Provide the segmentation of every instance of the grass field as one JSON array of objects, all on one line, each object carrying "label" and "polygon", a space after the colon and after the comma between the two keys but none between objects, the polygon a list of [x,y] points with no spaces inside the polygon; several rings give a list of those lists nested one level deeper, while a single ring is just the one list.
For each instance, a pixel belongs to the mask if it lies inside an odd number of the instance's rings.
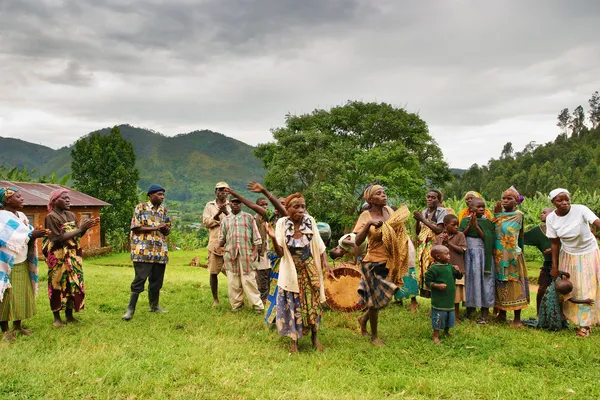
[{"label": "grass field", "polygon": [[[13,343],[0,342],[0,399],[205,399],[519,399],[600,398],[600,336],[594,333],[590,339],[577,339],[572,330],[552,333],[527,329],[513,330],[504,325],[491,324],[483,326],[470,322],[461,323],[437,346],[432,343],[428,302],[423,299],[416,315],[398,305],[391,305],[381,312],[380,333],[388,346],[374,347],[356,331],[355,315],[325,312],[320,333],[325,353],[314,352],[307,337],[301,341],[301,354],[289,355],[287,340],[265,327],[261,317],[247,309],[235,314],[229,311],[224,277],[220,279],[222,306],[212,309],[207,270],[186,266],[195,254],[191,252],[172,252],[160,303],[171,312],[164,315],[148,313],[145,292],[141,297],[135,317],[129,324],[120,320],[127,303],[133,272],[127,255],[115,255],[86,261],[86,310],[78,315],[83,323],[59,329],[51,327],[52,317],[45,294],[45,282],[41,282],[37,316],[25,324],[35,332],[31,337],[20,337]],[[534,304],[525,313],[525,318],[534,315]]]}]

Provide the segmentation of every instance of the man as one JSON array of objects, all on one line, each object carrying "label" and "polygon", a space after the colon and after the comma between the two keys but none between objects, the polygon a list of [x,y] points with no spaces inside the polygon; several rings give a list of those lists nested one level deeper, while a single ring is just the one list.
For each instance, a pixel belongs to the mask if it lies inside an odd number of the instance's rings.
[{"label": "man", "polygon": [[343,261],[350,262],[356,265],[358,265],[359,260],[363,257],[366,252],[368,240],[365,240],[359,247],[355,243],[356,233],[348,233],[340,238],[337,246],[330,251],[330,257],[334,260],[341,258],[343,258]]},{"label": "man", "polygon": [[243,295],[245,294],[249,303],[257,313],[261,313],[265,310],[257,287],[254,261],[257,259],[259,245],[263,242],[252,215],[242,211],[241,199],[236,198],[230,198],[231,213],[221,223],[219,238],[219,246],[225,248],[223,259],[229,285],[229,299],[234,312],[239,310],[243,305]]},{"label": "man", "polygon": [[221,221],[232,211],[227,201],[227,192],[224,190],[230,186],[225,182],[218,182],[215,186],[216,200],[207,202],[203,212],[203,224],[209,231],[209,239],[207,247],[208,253],[208,258],[207,263],[210,276],[210,285],[213,298],[213,307],[219,306],[218,289],[218,274],[222,271],[223,265],[223,248],[219,246],[219,232]]},{"label": "man", "polygon": [[131,285],[131,295],[127,310],[122,319],[128,321],[133,318],[139,294],[144,291],[145,281],[149,279],[148,295],[151,312],[166,313],[159,305],[160,290],[162,288],[166,266],[168,259],[168,251],[166,239],[171,229],[171,223],[166,208],[162,205],[165,194],[165,189],[159,185],[154,184],[149,187],[147,194],[149,198],[148,202],[137,204],[131,223],[131,258],[134,265],[135,277]]},{"label": "man", "polygon": [[[260,234],[261,240],[262,241],[258,252],[258,258],[256,262],[256,279],[258,288],[262,302],[265,304],[270,290],[270,282],[271,266],[270,259],[267,253],[268,249],[268,239],[266,222],[264,217],[257,213],[254,217]],[[256,204],[266,210],[268,210],[268,202],[266,198],[261,197],[256,200]]]}]

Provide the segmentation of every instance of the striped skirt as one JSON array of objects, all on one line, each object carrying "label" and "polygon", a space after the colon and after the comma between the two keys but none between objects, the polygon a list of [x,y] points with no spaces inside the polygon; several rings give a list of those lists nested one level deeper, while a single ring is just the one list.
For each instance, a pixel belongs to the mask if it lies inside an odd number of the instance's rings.
[{"label": "striped skirt", "polygon": [[563,309],[565,315],[569,321],[579,326],[592,326],[600,321],[600,250],[597,249],[590,253],[579,255],[572,255],[561,250],[559,258],[559,270],[570,273],[570,280],[573,285],[573,290],[570,297],[577,300],[591,299],[595,301],[594,305],[580,304],[575,304],[568,301],[564,302]]},{"label": "striped skirt", "polygon": [[4,297],[0,305],[0,321],[18,321],[30,318],[34,316],[36,312],[35,296],[29,274],[27,261],[13,266],[10,277],[11,288],[5,291]]}]

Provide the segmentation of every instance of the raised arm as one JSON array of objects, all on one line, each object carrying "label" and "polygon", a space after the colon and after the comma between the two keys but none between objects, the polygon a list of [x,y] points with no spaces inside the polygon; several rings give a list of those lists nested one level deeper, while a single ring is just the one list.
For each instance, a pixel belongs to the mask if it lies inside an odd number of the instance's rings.
[{"label": "raised arm", "polygon": [[273,205],[278,212],[280,216],[285,216],[287,213],[285,209],[277,197],[273,196],[273,194],[268,191],[264,186],[259,183],[255,181],[251,181],[247,186],[247,189],[255,193],[262,193]]}]

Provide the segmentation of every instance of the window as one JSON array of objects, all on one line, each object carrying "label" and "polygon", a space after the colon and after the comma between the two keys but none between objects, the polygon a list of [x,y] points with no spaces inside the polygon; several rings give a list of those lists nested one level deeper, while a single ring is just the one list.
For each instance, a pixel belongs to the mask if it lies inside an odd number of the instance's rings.
[{"label": "window", "polygon": [[37,214],[32,214],[28,213],[26,214],[25,214],[29,222],[29,224],[35,227],[37,226],[36,221],[37,223],[36,218]]},{"label": "window", "polygon": [[91,219],[93,215],[91,212],[82,212],[80,215],[80,219],[79,223],[81,224],[84,221],[88,219]]}]

